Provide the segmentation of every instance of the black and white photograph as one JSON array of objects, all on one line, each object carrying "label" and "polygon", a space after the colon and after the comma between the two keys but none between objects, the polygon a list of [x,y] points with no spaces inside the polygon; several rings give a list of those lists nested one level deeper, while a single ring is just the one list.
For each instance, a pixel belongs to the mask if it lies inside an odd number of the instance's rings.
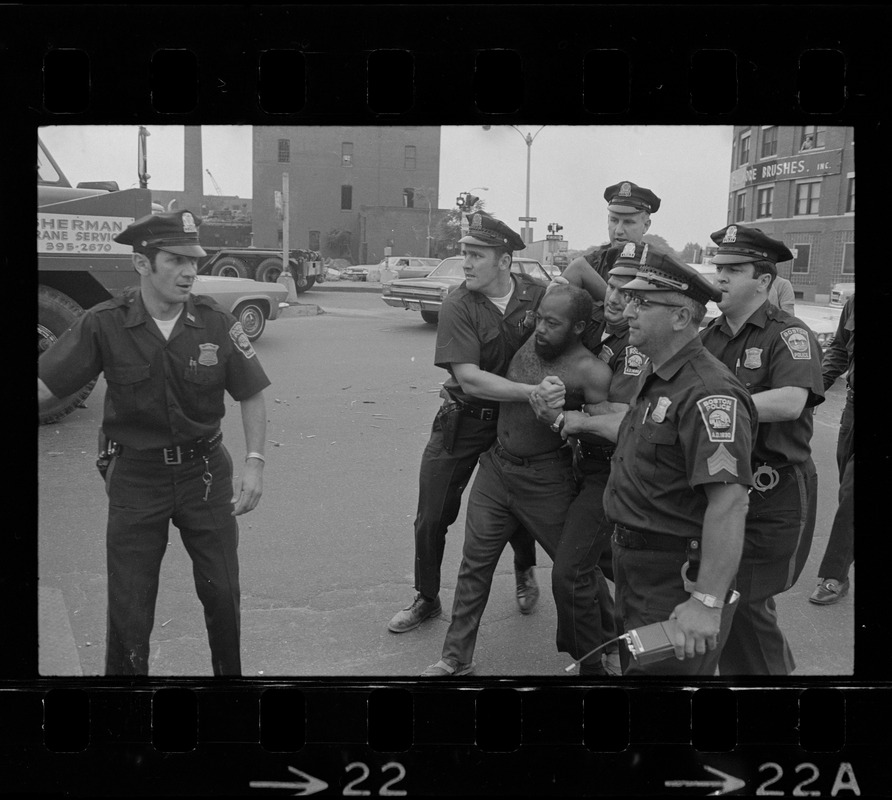
[{"label": "black and white photograph", "polygon": [[37,128],[38,396],[38,664],[41,677],[409,678],[448,684],[464,677],[526,677],[619,685],[650,677],[792,679],[852,677],[855,663],[854,432],[855,125],[777,124],[761,118],[750,124],[259,125],[55,124]]}]

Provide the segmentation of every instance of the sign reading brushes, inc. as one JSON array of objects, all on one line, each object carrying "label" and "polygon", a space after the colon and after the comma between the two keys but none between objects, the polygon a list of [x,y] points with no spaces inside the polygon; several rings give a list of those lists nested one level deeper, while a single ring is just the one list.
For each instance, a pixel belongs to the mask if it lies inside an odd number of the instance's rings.
[{"label": "sign reading brushes, inc.", "polygon": [[841,150],[824,151],[820,150],[800,153],[793,156],[775,159],[751,165],[744,165],[732,172],[730,178],[730,190],[734,191],[750,185],[786,180],[796,180],[820,177],[824,175],[839,173],[841,169]]},{"label": "sign reading brushes, inc.", "polygon": [[117,243],[113,238],[135,220],[131,217],[60,214],[38,212],[37,217],[37,253],[85,253],[129,255],[133,252],[131,246]]}]

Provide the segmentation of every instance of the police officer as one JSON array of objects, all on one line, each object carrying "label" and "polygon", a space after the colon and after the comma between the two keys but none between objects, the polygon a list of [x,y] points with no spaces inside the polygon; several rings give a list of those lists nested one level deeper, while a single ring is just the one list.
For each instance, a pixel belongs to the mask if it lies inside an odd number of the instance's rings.
[{"label": "police officer", "polygon": [[[104,475],[109,501],[107,530],[108,616],[106,671],[108,675],[147,675],[150,642],[161,563],[167,546],[169,522],[176,524],[192,561],[196,591],[203,605],[214,675],[241,674],[237,516],[253,510],[261,498],[266,418],[263,390],[270,383],[240,323],[209,298],[192,294],[198,258],[206,254],[199,245],[198,219],[184,210],[140,217],[114,239],[133,248],[132,263],[139,277],[139,285],[87,311],[39,360],[38,397],[41,403],[65,396],[103,372],[107,383],[101,434],[112,456]],[[247,455],[233,494],[233,462],[222,442],[220,422],[224,414],[224,389],[241,404]]]},{"label": "police officer", "polygon": [[622,287],[628,302],[624,312],[630,323],[629,342],[650,358],[625,415],[606,414],[590,418],[590,429],[617,441],[604,498],[605,515],[614,525],[612,546],[617,612],[625,631],[672,618],[677,622],[675,658],[642,665],[626,660],[625,673],[713,675],[735,605],[733,583],[743,541],[748,489],[751,484],[750,454],[756,423],[755,410],[747,393],[720,362],[705,350],[697,333],[708,301],[718,299],[720,293],[699,273],[668,255],[649,250],[636,278]]},{"label": "police officer", "polygon": [[[544,380],[537,386],[509,381],[504,377],[512,357],[535,329],[533,314],[546,288],[528,276],[511,274],[512,253],[525,247],[521,237],[503,222],[481,211],[468,216],[469,232],[461,240],[466,282],[446,297],[439,312],[435,364],[449,371],[443,388],[444,401],[433,423],[430,438],[422,456],[415,530],[415,598],[412,604],[396,614],[387,626],[393,633],[402,633],[441,613],[440,574],[447,530],[458,515],[462,495],[481,454],[491,446],[496,437],[500,400],[526,401],[537,387],[549,401],[561,406],[564,392],[562,382]],[[535,541],[528,531],[520,528],[510,539],[514,552],[517,600],[522,613],[530,613],[540,593],[535,578]]]},{"label": "police officer", "polygon": [[703,345],[733,372],[749,392],[758,411],[759,425],[753,449],[754,490],[751,494],[744,548],[737,579],[741,600],[720,662],[721,675],[784,675],[792,672],[796,663],[778,623],[774,596],[790,588],[797,580],[809,554],[816,519],[817,475],[811,456],[810,442],[813,430],[812,408],[824,401],[820,348],[814,335],[803,322],[772,305],[767,298],[779,263],[793,258],[789,248],[755,228],[733,224],[710,235],[719,248],[713,259],[722,313],[701,332]]},{"label": "police officer", "polygon": [[840,422],[836,454],[840,480],[837,511],[835,515],[826,549],[819,568],[818,584],[808,600],[819,605],[833,605],[849,593],[848,573],[854,559],[854,348],[855,323],[854,294],[847,301],[841,313],[835,338],[824,354],[822,361],[822,377],[825,391],[830,388],[839,376],[846,372],[847,391],[845,404]]}]

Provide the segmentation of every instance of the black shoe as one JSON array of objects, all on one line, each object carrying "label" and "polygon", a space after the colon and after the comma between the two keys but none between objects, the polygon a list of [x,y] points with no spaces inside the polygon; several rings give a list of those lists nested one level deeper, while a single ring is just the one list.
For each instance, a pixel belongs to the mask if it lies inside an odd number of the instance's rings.
[{"label": "black shoe", "polygon": [[433,600],[427,600],[419,593],[415,598],[412,604],[396,614],[388,624],[388,628],[391,632],[400,633],[411,630],[417,627],[424,621],[432,617],[439,616],[442,610],[440,601],[438,597]]},{"label": "black shoe", "polygon": [[525,615],[531,613],[539,598],[539,589],[535,575],[535,567],[531,567],[525,570],[517,570],[515,567],[516,587],[516,600],[521,613]]}]

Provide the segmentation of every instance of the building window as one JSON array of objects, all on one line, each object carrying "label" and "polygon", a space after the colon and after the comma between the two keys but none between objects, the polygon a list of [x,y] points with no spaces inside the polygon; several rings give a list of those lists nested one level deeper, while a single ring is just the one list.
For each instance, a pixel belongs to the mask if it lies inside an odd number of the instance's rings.
[{"label": "building window", "polygon": [[278,163],[290,163],[290,139],[278,139]]},{"label": "building window", "polygon": [[798,216],[809,215],[817,215],[819,211],[819,207],[821,187],[821,181],[801,183],[796,185],[796,206],[794,215]]},{"label": "building window", "polygon": [[855,271],[855,242],[846,242],[843,246],[843,256],[842,273],[846,275],[854,275]]},{"label": "building window", "polygon": [[740,222],[745,219],[746,207],[746,192],[742,191],[737,194],[735,200],[734,222]]},{"label": "building window", "polygon": [[739,138],[738,155],[738,166],[748,163],[750,155],[750,139],[751,133],[748,131],[741,134]]},{"label": "building window", "polygon": [[826,131],[826,126],[809,125],[803,127],[802,137],[800,145],[800,151],[815,149],[820,149],[825,147]]},{"label": "building window", "polygon": [[855,176],[848,177],[846,205],[846,212],[855,213]]},{"label": "building window", "polygon": [[414,188],[405,188],[403,191],[403,203],[404,207],[409,208],[414,208]]},{"label": "building window", "polygon": [[761,218],[766,217],[772,217],[772,212],[773,194],[774,188],[772,187],[758,189],[757,204],[757,217]]},{"label": "building window", "polygon": [[777,142],[778,130],[777,126],[772,126],[763,129],[762,133],[761,154],[761,158],[768,158],[777,154]]},{"label": "building window", "polygon": [[404,159],[404,168],[409,169],[416,169],[416,146],[405,146]]},{"label": "building window", "polygon": [[317,230],[310,230],[308,237],[308,246],[310,250],[318,251],[320,250],[321,232]]},{"label": "building window", "polygon": [[341,210],[352,210],[352,185],[341,185]]},{"label": "building window", "polygon": [[342,149],[341,160],[342,166],[349,167],[353,166],[353,143],[349,142],[342,142]]},{"label": "building window", "polygon": [[793,262],[791,273],[809,273],[810,252],[811,244],[794,244],[792,249],[796,252]]}]

